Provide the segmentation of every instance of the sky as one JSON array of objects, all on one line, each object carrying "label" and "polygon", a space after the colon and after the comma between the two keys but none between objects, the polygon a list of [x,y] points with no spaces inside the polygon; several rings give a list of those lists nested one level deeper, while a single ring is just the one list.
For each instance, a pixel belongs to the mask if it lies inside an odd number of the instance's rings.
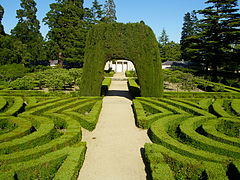
[{"label": "sky", "polygon": [[[183,23],[183,18],[186,13],[195,10],[205,9],[206,5],[205,4],[206,0],[114,0],[116,6],[116,10],[117,22],[121,22],[125,23],[132,22],[139,22],[142,20],[149,26],[150,26],[158,39],[164,27],[166,31],[170,41],[180,42],[181,34]],[[11,29],[15,27],[17,23],[16,14],[16,10],[20,8],[20,0],[0,0],[0,4],[4,7],[5,13],[2,21],[6,33],[10,34]],[[49,4],[56,2],[54,0],[35,0],[38,10],[37,17],[41,24],[41,28],[40,30],[44,37],[48,31],[48,26],[43,24],[42,20],[50,9]],[[92,7],[92,0],[84,0],[84,7]],[[98,0],[100,4],[104,4],[105,0]],[[238,0],[238,5],[240,4],[240,0]]]}]

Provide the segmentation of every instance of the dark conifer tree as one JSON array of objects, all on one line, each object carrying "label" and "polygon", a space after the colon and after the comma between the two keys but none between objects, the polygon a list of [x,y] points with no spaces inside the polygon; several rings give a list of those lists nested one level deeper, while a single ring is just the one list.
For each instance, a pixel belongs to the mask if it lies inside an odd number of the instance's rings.
[{"label": "dark conifer tree", "polygon": [[2,21],[4,13],[4,9],[0,4],[0,35],[5,35],[4,28],[2,24]]},{"label": "dark conifer tree", "polygon": [[100,3],[96,0],[94,0],[92,4],[92,6],[91,11],[93,16],[93,20],[94,24],[96,24],[100,22],[102,20],[104,13],[102,9],[102,4],[98,4]]},{"label": "dark conifer tree", "polygon": [[83,62],[84,50],[85,46],[86,34],[89,27],[85,20],[86,13],[83,7],[83,0],[57,0],[57,2],[49,5],[51,9],[46,15],[43,21],[48,25],[50,30],[47,35],[48,41],[48,46],[49,58],[54,59],[60,59],[67,63]]},{"label": "dark conifer tree", "polygon": [[44,60],[45,56],[43,46],[43,38],[40,32],[40,24],[36,16],[37,10],[36,6],[36,2],[33,0],[21,0],[21,4],[20,5],[22,9],[17,10],[17,14],[18,22],[16,26],[11,32],[12,35],[18,39],[24,44],[28,47],[27,48],[28,55],[25,56],[25,59],[22,59],[23,63],[28,63],[26,62],[33,61]]},{"label": "dark conifer tree", "polygon": [[194,45],[193,37],[199,32],[198,23],[198,19],[195,11],[190,12],[192,13],[186,13],[184,17],[184,21],[182,31],[181,39],[180,41],[182,53],[182,59],[184,59],[186,61],[193,60],[194,58],[195,55],[196,57],[195,51],[191,50],[190,49],[191,46]]},{"label": "dark conifer tree", "polygon": [[237,0],[209,0],[205,2],[210,5],[210,6],[198,12],[204,16],[199,25],[202,30],[199,34],[199,38],[201,41],[201,53],[206,55],[204,58],[207,64],[211,65],[209,66],[216,72],[218,68],[222,68],[227,60],[231,55],[234,50],[232,45],[238,44],[240,39],[239,26],[240,28],[240,19],[239,10],[237,7]]}]

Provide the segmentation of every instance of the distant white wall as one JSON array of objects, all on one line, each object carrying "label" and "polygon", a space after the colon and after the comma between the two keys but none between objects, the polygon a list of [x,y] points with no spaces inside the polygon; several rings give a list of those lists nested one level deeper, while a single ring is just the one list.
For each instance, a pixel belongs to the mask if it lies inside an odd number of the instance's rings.
[{"label": "distant white wall", "polygon": [[105,66],[104,70],[109,70],[111,68],[113,71],[118,72],[124,72],[128,70],[135,70],[134,64],[130,61],[124,60],[115,60],[117,61],[112,62],[114,61],[108,61]]}]

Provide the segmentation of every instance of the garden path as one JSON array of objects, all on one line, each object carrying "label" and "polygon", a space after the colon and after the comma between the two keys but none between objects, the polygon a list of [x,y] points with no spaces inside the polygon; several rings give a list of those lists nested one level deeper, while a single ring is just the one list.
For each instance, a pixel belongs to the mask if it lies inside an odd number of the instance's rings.
[{"label": "garden path", "polygon": [[135,126],[135,121],[133,112],[131,107],[132,103],[131,98],[128,91],[126,79],[122,73],[117,73],[113,78],[108,94],[103,99],[103,106],[99,117],[99,121],[96,128],[93,132],[89,132],[83,129],[83,141],[87,141],[87,151],[85,161],[79,175],[79,180],[146,180],[147,176],[144,163],[142,159],[143,147],[145,143],[150,141],[147,135],[147,131],[140,129]]}]

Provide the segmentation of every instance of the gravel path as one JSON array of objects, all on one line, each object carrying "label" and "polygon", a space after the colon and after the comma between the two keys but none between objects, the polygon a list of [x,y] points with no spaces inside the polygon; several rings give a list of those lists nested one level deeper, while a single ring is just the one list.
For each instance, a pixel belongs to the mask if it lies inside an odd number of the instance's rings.
[{"label": "gravel path", "polygon": [[96,129],[92,132],[89,132],[83,129],[83,141],[87,141],[87,151],[85,161],[79,175],[79,180],[146,180],[145,166],[141,155],[142,149],[145,143],[150,141],[147,135],[147,131],[139,129],[135,125],[134,115],[131,106],[132,102],[128,93],[127,84],[127,80],[120,81],[121,77],[121,74],[116,74],[111,84],[109,93],[103,100],[103,106]]}]

